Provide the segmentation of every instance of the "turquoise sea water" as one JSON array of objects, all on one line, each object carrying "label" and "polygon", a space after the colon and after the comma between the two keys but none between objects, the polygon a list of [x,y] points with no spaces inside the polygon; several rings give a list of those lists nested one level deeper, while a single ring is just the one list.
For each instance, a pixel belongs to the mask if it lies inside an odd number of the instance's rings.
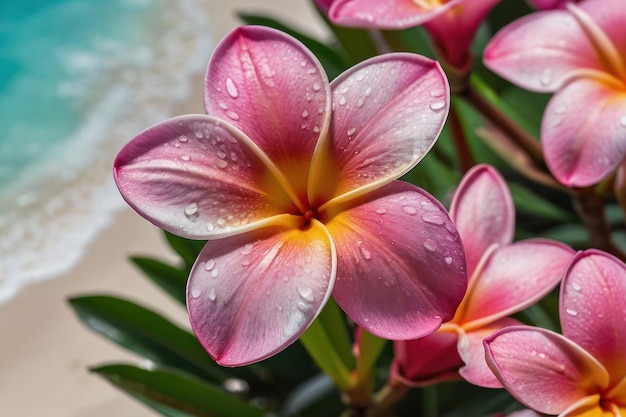
[{"label": "turquoise sea water", "polygon": [[119,147],[140,130],[175,113],[175,108],[188,96],[191,86],[191,75],[204,69],[212,48],[206,11],[194,0],[22,0],[0,2],[0,302],[10,298],[26,283],[58,275],[65,271],[79,259],[85,247],[110,220],[112,213],[122,204],[111,180],[111,163]]}]

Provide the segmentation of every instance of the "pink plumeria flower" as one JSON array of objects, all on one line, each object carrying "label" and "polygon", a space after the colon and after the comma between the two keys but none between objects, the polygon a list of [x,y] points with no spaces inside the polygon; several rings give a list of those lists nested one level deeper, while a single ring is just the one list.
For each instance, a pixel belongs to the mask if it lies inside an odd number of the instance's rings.
[{"label": "pink plumeria flower", "polygon": [[569,3],[566,10],[555,10],[533,13],[514,22],[501,30],[490,42],[485,51],[485,64],[496,73],[521,87],[538,92],[555,92],[544,113],[541,129],[541,139],[548,167],[559,182],[567,186],[584,187],[599,182],[618,167],[626,157],[626,40],[626,9],[622,0],[588,0],[577,4]]},{"label": "pink plumeria flower", "polygon": [[[471,58],[469,48],[475,34],[485,17],[500,0],[334,0],[328,9],[329,18],[334,22],[340,25],[369,28],[400,29],[423,25],[430,34],[440,57],[455,68],[467,70],[471,64]],[[329,0],[316,0],[317,4],[323,6],[322,11],[329,4]]]},{"label": "pink plumeria flower", "polygon": [[581,416],[616,417],[626,415],[626,322],[624,318],[626,311],[626,265],[613,256],[595,249],[578,252],[568,268],[561,287],[560,300],[560,316],[563,335],[539,328],[520,326],[504,329],[490,336],[485,342],[488,363],[506,389],[519,401],[528,407],[541,413],[564,416]]},{"label": "pink plumeria flower", "polygon": [[419,337],[433,331],[452,316],[467,286],[464,252],[457,232],[441,204],[420,188],[395,179],[412,169],[433,145],[444,124],[449,104],[449,92],[445,76],[436,62],[414,54],[388,54],[357,65],[330,83],[317,59],[295,39],[273,29],[252,26],[236,28],[218,45],[208,66],[204,88],[206,115],[187,115],[171,119],[143,131],[122,149],[115,162],[115,179],[124,198],[136,211],[159,227],[187,238],[209,240],[193,267],[186,292],[192,329],[211,356],[224,365],[243,365],[269,357],[296,340],[320,312],[331,294],[352,319],[373,334],[388,338]]},{"label": "pink plumeria flower", "polygon": [[514,205],[508,188],[504,180],[496,170],[487,165],[477,165],[465,175],[453,199],[450,214],[462,238],[467,256],[469,280],[467,292],[453,319],[446,323],[436,332],[421,339],[394,342],[396,356],[391,377],[407,385],[420,386],[457,378],[461,376],[473,384],[489,387],[500,387],[499,383],[487,365],[484,356],[483,339],[497,329],[521,323],[509,316],[526,308],[540,300],[558,284],[574,252],[570,247],[555,241],[544,239],[530,239],[513,243],[515,224]]}]

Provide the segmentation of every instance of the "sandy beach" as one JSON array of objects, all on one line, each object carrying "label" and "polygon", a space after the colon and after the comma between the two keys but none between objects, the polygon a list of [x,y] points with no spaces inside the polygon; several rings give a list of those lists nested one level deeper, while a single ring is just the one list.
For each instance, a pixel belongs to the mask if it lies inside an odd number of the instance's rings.
[{"label": "sandy beach", "polygon": [[[104,363],[137,362],[137,358],[93,333],[80,323],[66,302],[68,297],[98,293],[116,294],[152,308],[186,326],[187,320],[184,310],[168,298],[136,271],[127,259],[130,255],[149,255],[171,260],[175,259],[162,240],[159,230],[126,207],[117,213],[110,226],[91,243],[80,263],[67,274],[26,287],[15,298],[0,306],[0,415],[16,417],[32,417],[36,416],[57,417],[152,416],[156,414],[98,377],[87,372],[88,367]],[[310,0],[224,1],[205,1],[215,42],[239,23],[234,11],[262,12],[304,29],[311,34],[324,35]],[[202,74],[198,74],[193,96],[175,114],[203,112],[201,96]]]}]

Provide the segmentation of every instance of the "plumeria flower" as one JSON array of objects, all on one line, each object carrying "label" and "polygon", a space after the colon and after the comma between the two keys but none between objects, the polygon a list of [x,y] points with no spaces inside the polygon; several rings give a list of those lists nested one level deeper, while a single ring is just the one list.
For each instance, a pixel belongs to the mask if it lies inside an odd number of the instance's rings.
[{"label": "plumeria flower", "polygon": [[626,294],[626,265],[613,256],[595,249],[578,252],[568,267],[561,289],[560,298],[560,314],[562,335],[544,329],[527,326],[517,326],[499,331],[485,340],[488,363],[506,389],[519,401],[528,407],[541,413],[564,416],[581,416],[616,417],[626,415],[626,323],[624,319]]},{"label": "plumeria flower", "polygon": [[319,0],[315,1],[322,10],[327,10],[330,20],[339,25],[369,28],[394,29],[404,29],[422,24],[430,34],[439,56],[452,66],[459,69],[468,69],[471,64],[469,48],[475,34],[485,17],[499,0]]},{"label": "plumeria flower", "polygon": [[319,313],[331,294],[353,320],[373,334],[387,338],[414,338],[432,332],[452,316],[467,286],[465,259],[459,236],[442,205],[419,187],[395,180],[415,166],[433,145],[444,124],[450,100],[446,79],[438,63],[414,54],[391,54],[374,58],[347,71],[330,84],[318,60],[298,40],[270,28],[250,26],[235,29],[217,47],[207,69],[204,87],[206,115],[187,115],[167,120],[140,133],[122,149],[115,162],[115,179],[124,198],[136,211],[161,228],[187,238],[209,240],[192,269],[187,288],[188,310],[192,327],[203,346],[218,363],[231,366],[251,363],[273,355],[297,339]]},{"label": "plumeria flower", "polygon": [[541,129],[541,139],[547,164],[556,179],[566,186],[585,187],[599,182],[618,167],[626,157],[626,37],[624,29],[626,9],[622,0],[587,0],[578,4],[568,3],[566,10],[555,10],[539,12],[523,17],[504,28],[491,40],[485,51],[485,64],[496,73],[521,87],[538,92],[556,92],[544,112]]},{"label": "plumeria flower", "polygon": [[487,165],[477,165],[465,175],[453,199],[450,215],[462,238],[467,256],[469,280],[467,292],[453,319],[442,325],[438,331],[421,339],[395,342],[395,357],[391,378],[407,385],[418,386],[429,385],[436,382],[458,378],[459,374],[471,383],[488,387],[501,387],[485,361],[482,340],[494,331],[503,327],[521,323],[509,316],[526,308],[540,300],[558,284],[574,252],[571,248],[558,242],[545,239],[530,239],[512,243],[515,229],[515,217],[513,201],[505,181],[495,169]]}]

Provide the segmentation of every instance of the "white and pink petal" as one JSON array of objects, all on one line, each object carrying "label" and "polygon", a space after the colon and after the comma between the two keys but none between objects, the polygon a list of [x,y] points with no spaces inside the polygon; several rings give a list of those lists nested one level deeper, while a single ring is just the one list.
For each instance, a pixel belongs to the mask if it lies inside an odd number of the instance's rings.
[{"label": "white and pink petal", "polygon": [[592,185],[600,181],[618,167],[626,158],[626,89],[615,79],[597,72],[589,72],[568,82],[550,101],[544,113],[541,129],[541,139],[547,164],[554,176],[563,184],[567,186],[583,187]]},{"label": "white and pink petal", "polygon": [[560,314],[563,334],[577,343],[596,357],[611,373],[612,382],[616,383],[626,376],[626,324],[624,320],[626,313],[626,265],[613,256],[595,249],[590,249],[577,253],[567,271],[561,290]]},{"label": "white and pink petal", "polygon": [[318,170],[327,174],[329,165],[336,173],[336,186],[330,189],[321,177],[312,184],[311,191],[314,199],[322,201],[349,193],[363,193],[379,187],[401,176],[417,164],[434,144],[443,127],[449,108],[449,90],[446,76],[437,62],[414,54],[396,53],[372,58],[350,69],[334,80],[332,84],[333,108],[332,119],[327,146],[328,153],[320,153],[314,163],[324,167]]},{"label": "white and pink petal", "polygon": [[248,138],[232,126],[214,118],[202,115],[186,115],[167,120],[151,127],[140,133],[121,150],[114,163],[114,176],[121,194],[131,207],[157,226],[183,237],[203,239],[242,232],[256,227],[270,217],[284,212],[294,205],[282,190],[263,161],[260,152]]},{"label": "white and pink petal", "polygon": [[335,278],[336,264],[336,252],[327,230],[321,223],[314,221],[307,231],[290,228],[269,228],[215,241],[209,241],[201,253],[192,270],[187,289],[187,304],[191,325],[198,339],[210,355],[220,364],[226,366],[238,366],[260,361],[282,350],[298,338],[317,316],[330,296]]},{"label": "white and pink petal", "polygon": [[609,377],[605,368],[592,356],[579,346],[563,336],[544,329],[525,326],[513,326],[497,331],[485,340],[485,344],[487,363],[507,391],[523,404],[539,412],[554,415],[561,414],[571,406],[597,394],[608,385]]},{"label": "white and pink petal", "polygon": [[333,295],[340,306],[357,324],[376,336],[397,340],[418,338],[433,332],[444,322],[451,319],[465,292],[467,282],[465,256],[459,236],[445,210],[437,200],[416,186],[398,180],[365,196],[350,207],[336,207],[336,213],[326,213],[330,218],[327,225],[337,247],[338,259],[338,275]]},{"label": "white and pink petal", "polygon": [[481,164],[474,167],[465,174],[455,194],[451,204],[450,215],[463,241],[466,254],[470,279],[478,263],[492,244],[507,245],[513,241],[515,226],[515,210],[511,194],[502,176],[492,166]]},{"label": "white and pink petal", "polygon": [[207,113],[228,121],[236,126],[253,140],[293,183],[296,192],[303,192],[306,188],[306,176],[310,162],[319,138],[327,131],[330,115],[330,91],[327,76],[317,58],[296,39],[277,30],[258,26],[242,26],[231,32],[217,47],[208,66],[205,82],[204,98]]}]

